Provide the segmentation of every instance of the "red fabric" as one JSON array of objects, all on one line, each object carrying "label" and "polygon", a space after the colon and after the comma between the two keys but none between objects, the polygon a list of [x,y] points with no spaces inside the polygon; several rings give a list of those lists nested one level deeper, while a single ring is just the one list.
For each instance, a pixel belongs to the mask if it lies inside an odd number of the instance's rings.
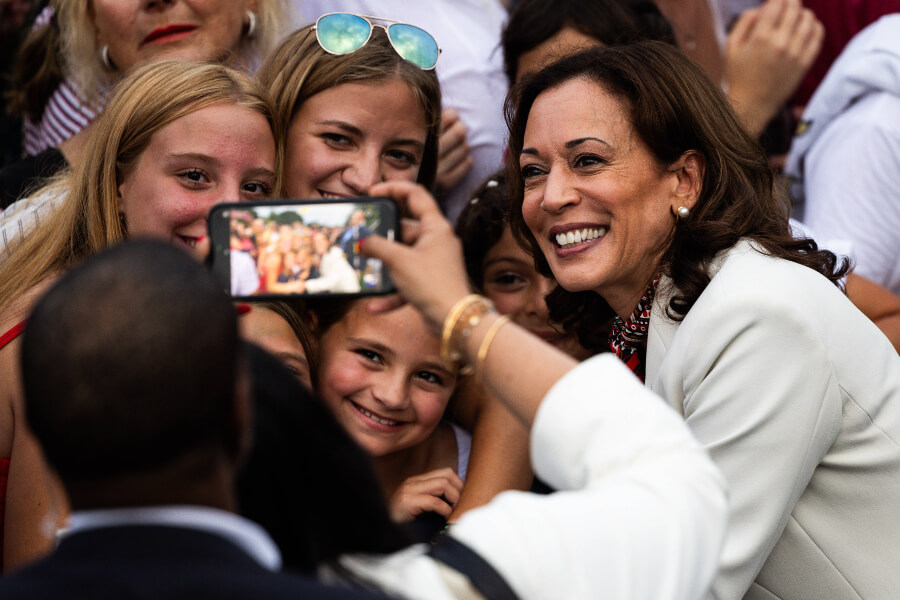
[{"label": "red fabric", "polygon": [[796,106],[805,106],[833,63],[847,44],[857,33],[882,16],[900,11],[900,0],[803,0],[803,5],[813,11],[825,28],[825,36],[822,48],[817,58],[803,79],[789,104]]},{"label": "red fabric", "polygon": [[3,553],[5,513],[5,501],[10,463],[10,459],[0,458],[0,572],[2,572],[3,558]]},{"label": "red fabric", "polygon": [[610,350],[643,382],[645,377],[646,338],[648,334],[650,317],[655,291],[659,279],[657,275],[652,281],[646,292],[642,297],[634,311],[626,322],[617,316],[614,320],[609,339]]},{"label": "red fabric", "polygon": [[24,329],[27,321],[22,321],[14,326],[6,332],[0,337],[0,349],[4,348],[8,344],[20,335]]}]

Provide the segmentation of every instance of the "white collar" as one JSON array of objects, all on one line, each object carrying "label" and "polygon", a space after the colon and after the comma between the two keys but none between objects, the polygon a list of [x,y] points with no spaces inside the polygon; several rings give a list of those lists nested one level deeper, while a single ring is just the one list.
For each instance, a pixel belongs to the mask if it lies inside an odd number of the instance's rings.
[{"label": "white collar", "polygon": [[65,536],[78,532],[107,527],[117,527],[135,525],[150,525],[178,527],[208,532],[227,539],[238,546],[266,569],[276,571],[280,569],[282,562],[279,550],[268,534],[257,524],[235,514],[221,510],[208,507],[183,505],[175,505],[77,511],[69,516],[68,528],[60,535]]}]

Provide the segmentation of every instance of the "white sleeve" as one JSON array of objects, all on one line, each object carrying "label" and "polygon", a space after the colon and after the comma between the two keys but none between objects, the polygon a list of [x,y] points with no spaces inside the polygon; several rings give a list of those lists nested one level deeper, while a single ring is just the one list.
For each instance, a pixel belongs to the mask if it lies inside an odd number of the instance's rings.
[{"label": "white sleeve", "polygon": [[[729,526],[719,572],[712,589],[714,598],[733,600],[743,597],[780,537],[799,498],[840,430],[842,405],[839,385],[824,344],[804,315],[802,302],[794,305],[775,294],[748,293],[742,297],[728,286],[718,286],[715,294],[691,310],[703,310],[703,329],[685,338],[687,345],[669,349],[681,355],[684,417],[694,435],[704,445],[729,484]],[[765,288],[775,284],[765,281]]]},{"label": "white sleeve", "polygon": [[230,252],[231,282],[231,294],[234,296],[249,296],[255,293],[259,287],[259,274],[257,270],[256,265],[252,258],[245,252],[234,250]]},{"label": "white sleeve", "polygon": [[319,277],[306,280],[305,285],[306,292],[312,294],[327,292],[334,290],[337,285],[337,271],[334,264],[334,257],[331,255],[330,250],[322,256],[319,267]]},{"label": "white sleeve", "polygon": [[531,451],[535,472],[560,491],[547,496],[508,491],[485,506],[466,513],[450,532],[493,565],[523,600],[554,598],[656,599],[698,599],[705,594],[714,575],[725,530],[727,508],[722,477],[677,414],[648,390],[612,355],[600,355],[581,364],[556,383],[542,403],[532,430]]},{"label": "white sleeve", "polygon": [[[845,239],[851,241],[857,273],[893,291],[900,294],[900,150],[900,130],[856,116],[856,112],[866,107],[855,108],[830,125],[812,147],[806,159],[804,180],[806,203],[804,221],[815,231],[823,245],[834,239]],[[900,100],[895,100],[889,105],[900,111]],[[886,121],[894,122],[899,119],[892,117]]]}]

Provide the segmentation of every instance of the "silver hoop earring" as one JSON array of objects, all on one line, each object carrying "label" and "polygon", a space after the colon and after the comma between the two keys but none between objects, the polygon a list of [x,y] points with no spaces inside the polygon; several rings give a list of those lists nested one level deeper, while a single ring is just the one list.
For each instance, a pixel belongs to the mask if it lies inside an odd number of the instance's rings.
[{"label": "silver hoop earring", "polygon": [[688,218],[690,214],[690,210],[688,207],[682,206],[677,209],[677,215],[679,219],[686,219]]},{"label": "silver hoop earring", "polygon": [[109,49],[108,45],[104,45],[100,51],[100,55],[101,61],[105,68],[110,71],[114,71],[114,67],[109,57]]},{"label": "silver hoop earring", "polygon": [[246,33],[246,37],[252,39],[255,35],[257,24],[257,20],[256,16],[254,12],[248,10],[247,13],[248,19],[248,23]]}]

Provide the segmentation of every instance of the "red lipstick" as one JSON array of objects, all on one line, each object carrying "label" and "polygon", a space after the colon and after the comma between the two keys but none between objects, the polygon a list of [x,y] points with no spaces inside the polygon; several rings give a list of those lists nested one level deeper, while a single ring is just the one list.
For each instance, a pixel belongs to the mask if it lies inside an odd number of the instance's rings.
[{"label": "red lipstick", "polygon": [[198,26],[186,24],[175,24],[155,29],[148,34],[141,44],[147,44],[157,42],[165,42],[174,41],[183,37],[197,29]]}]

